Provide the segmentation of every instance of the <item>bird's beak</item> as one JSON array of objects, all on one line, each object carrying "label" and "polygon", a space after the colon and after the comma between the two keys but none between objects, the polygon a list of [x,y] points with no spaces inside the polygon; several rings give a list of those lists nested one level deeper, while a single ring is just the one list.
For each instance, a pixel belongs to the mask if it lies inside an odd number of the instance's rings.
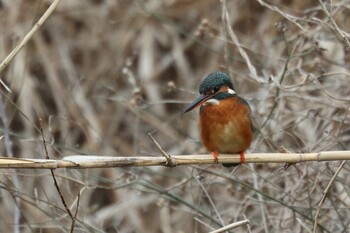
[{"label": "bird's beak", "polygon": [[193,102],[188,105],[187,106],[185,110],[184,109],[184,113],[186,113],[192,110],[197,107],[198,107],[211,98],[214,95],[207,95],[201,94],[200,96],[196,98]]}]

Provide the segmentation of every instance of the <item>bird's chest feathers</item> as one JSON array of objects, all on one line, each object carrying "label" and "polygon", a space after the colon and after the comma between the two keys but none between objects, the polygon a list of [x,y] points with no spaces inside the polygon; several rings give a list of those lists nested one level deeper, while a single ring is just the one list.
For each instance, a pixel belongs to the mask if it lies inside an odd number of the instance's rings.
[{"label": "bird's chest feathers", "polygon": [[208,104],[201,107],[200,114],[200,124],[202,140],[207,148],[210,150],[222,152],[238,152],[241,150],[245,150],[245,147],[248,147],[245,142],[247,138],[252,136],[246,134],[251,134],[250,119],[249,117],[250,111],[248,107],[235,98],[229,98],[220,101],[218,104]]},{"label": "bird's chest feathers", "polygon": [[243,104],[235,98],[229,98],[218,101],[213,99],[209,100],[201,107],[200,112],[200,117],[204,124],[215,127],[222,127],[230,129],[234,128],[234,122],[245,121],[247,118],[249,113],[249,109]]}]

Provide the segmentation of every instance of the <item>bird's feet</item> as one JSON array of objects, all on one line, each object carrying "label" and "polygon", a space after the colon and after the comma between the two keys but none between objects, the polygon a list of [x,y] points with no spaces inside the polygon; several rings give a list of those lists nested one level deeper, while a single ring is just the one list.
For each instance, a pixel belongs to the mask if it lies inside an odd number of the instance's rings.
[{"label": "bird's feet", "polygon": [[218,158],[219,154],[215,151],[212,151],[211,153],[214,159],[214,162],[217,163],[218,163]]},{"label": "bird's feet", "polygon": [[245,155],[244,151],[242,152],[240,152],[240,164],[243,164],[245,161]]},{"label": "bird's feet", "polygon": [[[218,156],[219,156],[218,152],[214,151],[211,152],[211,153],[214,159],[214,162],[217,163],[218,163]],[[245,162],[245,155],[244,151],[242,152],[240,152],[240,164],[244,164],[243,163]],[[236,165],[234,166],[240,165],[238,164],[225,164],[229,166]]]}]

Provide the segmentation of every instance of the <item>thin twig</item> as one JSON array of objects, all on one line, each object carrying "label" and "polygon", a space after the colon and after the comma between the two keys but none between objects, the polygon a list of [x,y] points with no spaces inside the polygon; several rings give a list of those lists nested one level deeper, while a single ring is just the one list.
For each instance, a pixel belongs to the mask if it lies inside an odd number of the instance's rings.
[{"label": "thin twig", "polygon": [[239,221],[228,225],[216,230],[209,232],[212,233],[219,233],[230,230],[240,227],[244,225],[250,224],[250,221],[248,220],[241,220],[243,221]]},{"label": "thin twig", "polygon": [[197,217],[195,217],[194,220],[195,220],[202,224],[208,228],[212,229],[210,230],[215,230],[215,228],[214,228],[207,223]]},{"label": "thin twig", "polygon": [[[10,135],[10,131],[8,118],[6,112],[6,105],[1,94],[0,95],[0,117],[3,124],[4,140],[5,147],[7,156],[10,158],[14,158],[13,149],[13,144]],[[17,193],[13,197],[15,202],[14,221],[14,232],[16,233],[20,233],[19,226],[20,228],[21,211],[20,209],[21,201],[17,194],[20,192],[20,184],[16,169],[15,171],[14,169],[12,177],[13,179],[13,184],[15,188]]]},{"label": "thin twig", "polygon": [[223,8],[225,12],[226,25],[227,31],[232,41],[236,46],[240,54],[246,63],[252,77],[258,81],[259,81],[259,77],[258,76],[255,68],[252,64],[248,55],[242,47],[238,39],[230,25],[230,18],[226,5],[226,1],[223,1]]},{"label": "thin twig", "polygon": [[[56,178],[54,173],[53,169],[50,169],[51,174],[54,182],[54,185],[59,194],[62,204],[63,204],[66,211],[70,217],[73,223],[74,220],[74,216],[73,216],[66,202],[60,189]],[[39,127],[41,135],[43,142],[45,152],[47,160],[48,158],[49,160],[49,156],[46,144],[46,141],[44,136],[42,124],[42,120],[41,117],[39,117],[38,113],[37,113],[39,121]]]},{"label": "thin twig", "polygon": [[203,185],[200,181],[195,175],[194,178],[199,185],[203,191],[209,202],[218,218],[221,224],[224,226],[225,224],[222,218],[213,201],[209,194]]},{"label": "thin twig", "polygon": [[71,231],[69,232],[73,233],[74,232],[75,224],[76,220],[79,207],[80,199],[80,192],[78,189],[77,200],[76,209],[74,214],[74,218],[72,220],[71,227]]},{"label": "thin twig", "polygon": [[156,141],[150,133],[148,133],[149,136],[158,149],[166,159],[167,160],[166,162],[166,166],[171,167],[175,167],[177,165],[176,160],[165,151],[161,148],[160,144]]},{"label": "thin twig", "polygon": [[[276,93],[274,98],[275,100],[273,106],[272,106],[270,111],[268,115],[265,120],[260,127],[260,131],[261,130],[265,127],[272,117],[272,115],[275,111],[277,107],[278,103],[277,100],[280,94],[280,88],[277,88]],[[279,80],[280,85],[282,85],[284,79],[288,71],[288,65],[292,58],[290,54],[288,54],[288,56],[282,72],[280,77]]]},{"label": "thin twig", "polygon": [[318,219],[319,213],[321,209],[328,194],[330,188],[334,182],[339,173],[340,172],[347,161],[345,159],[338,168],[337,170],[328,184],[326,188],[323,193],[323,195],[318,205],[315,216],[314,224],[314,228],[313,232],[316,233],[318,224]]},{"label": "thin twig", "polygon": [[[0,67],[0,75],[2,72],[12,60],[30,40],[33,36],[40,28],[54,11],[57,7],[61,0],[55,0],[46,11],[42,16],[32,28],[26,35],[20,43],[20,44],[16,46],[6,58],[1,62]],[[7,91],[11,92],[10,88],[0,79],[0,82],[4,87]]]},{"label": "thin twig", "polygon": [[[260,208],[261,216],[264,229],[264,231],[265,233],[269,233],[269,230],[267,222],[266,213],[266,206],[264,201],[264,197],[259,193],[257,193],[257,195],[260,205],[259,203]],[[250,164],[250,166],[254,172],[252,173],[253,177],[253,187],[258,190],[262,189],[261,188],[258,182],[258,177],[253,164]]]},{"label": "thin twig", "polygon": [[225,43],[224,50],[224,54],[225,68],[226,70],[230,70],[229,64],[230,65],[231,63],[229,61],[229,44],[227,39],[227,27],[226,25],[230,23],[225,24],[226,20],[226,13],[225,13],[227,9],[226,4],[226,0],[221,0],[222,7],[221,14],[221,19],[223,27],[223,36],[226,41]]},{"label": "thin twig", "polygon": [[330,21],[332,25],[330,25],[330,26],[337,36],[346,44],[349,49],[350,47],[350,43],[347,36],[344,33],[339,27],[333,19],[331,14],[332,13],[328,11],[325,5],[322,0],[319,0],[319,2],[323,10],[323,11],[326,15]]},{"label": "thin twig", "polygon": [[265,2],[262,0],[257,0],[262,6],[266,7],[271,10],[278,13],[289,21],[296,25],[299,28],[303,31],[308,31],[299,23],[297,22],[301,20],[301,19],[297,17],[283,11],[276,6],[275,5],[271,5],[266,2]]},{"label": "thin twig", "polygon": [[[247,189],[260,194],[264,197],[265,200],[270,200],[278,205],[285,207],[288,209],[292,210],[293,213],[302,216],[305,220],[310,221],[313,223],[313,219],[310,217],[308,213],[303,210],[300,209],[283,201],[278,198],[277,199],[271,196],[265,192],[264,191],[255,189],[254,187],[245,180],[244,179],[240,179],[230,174],[221,172],[214,169],[210,169],[202,168],[196,165],[196,169],[208,174],[210,174],[225,179],[229,182],[236,182]],[[330,232],[321,224],[318,226],[325,232]]]}]

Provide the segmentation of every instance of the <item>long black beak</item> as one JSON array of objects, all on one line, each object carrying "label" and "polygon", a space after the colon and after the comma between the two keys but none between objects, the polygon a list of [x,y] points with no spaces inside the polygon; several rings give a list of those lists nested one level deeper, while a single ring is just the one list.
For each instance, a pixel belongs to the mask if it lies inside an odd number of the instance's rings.
[{"label": "long black beak", "polygon": [[201,94],[200,96],[196,98],[193,102],[188,105],[187,106],[185,110],[184,109],[184,113],[186,113],[201,105],[213,96],[211,95],[207,95]]}]

